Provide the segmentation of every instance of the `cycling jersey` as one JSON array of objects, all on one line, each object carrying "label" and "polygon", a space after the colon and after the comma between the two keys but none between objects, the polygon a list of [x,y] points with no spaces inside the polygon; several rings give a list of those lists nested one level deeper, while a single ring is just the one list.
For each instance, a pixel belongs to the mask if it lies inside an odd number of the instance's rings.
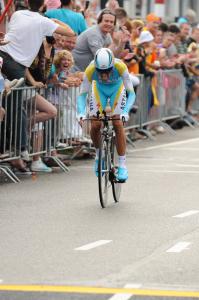
[{"label": "cycling jersey", "polygon": [[107,99],[109,98],[112,111],[113,114],[117,114],[128,113],[135,101],[135,95],[132,83],[129,74],[128,70],[125,64],[119,59],[115,59],[114,65],[109,77],[107,81],[102,81],[100,74],[96,70],[94,63],[94,61],[92,61],[85,71],[83,82],[82,82],[80,94],[77,101],[78,107],[78,114],[82,115],[86,115],[86,99],[92,84],[92,88],[89,107],[90,109],[90,115],[95,115],[99,110],[100,114],[105,108],[107,103]]}]

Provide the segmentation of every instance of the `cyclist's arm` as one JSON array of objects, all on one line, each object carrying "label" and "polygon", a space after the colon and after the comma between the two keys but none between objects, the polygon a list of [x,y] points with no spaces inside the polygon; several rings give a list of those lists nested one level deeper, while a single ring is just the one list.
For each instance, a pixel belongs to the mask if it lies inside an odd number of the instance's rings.
[{"label": "cyclist's arm", "polygon": [[127,100],[126,105],[124,110],[125,110],[128,114],[130,110],[135,102],[136,97],[133,86],[132,82],[129,75],[128,70],[123,76],[123,81],[125,88],[127,92]]},{"label": "cyclist's arm", "polygon": [[82,84],[81,83],[80,94],[78,97],[77,102],[77,109],[78,115],[86,115],[86,106],[87,100],[86,102],[88,93],[89,92],[91,83],[89,81],[86,75],[85,73]]},{"label": "cyclist's arm", "polygon": [[85,116],[86,112],[86,102],[87,96],[89,92],[91,86],[93,74],[95,69],[94,64],[92,61],[89,66],[86,68],[80,90],[80,95],[78,96],[77,103],[77,111],[79,115],[84,116]]}]

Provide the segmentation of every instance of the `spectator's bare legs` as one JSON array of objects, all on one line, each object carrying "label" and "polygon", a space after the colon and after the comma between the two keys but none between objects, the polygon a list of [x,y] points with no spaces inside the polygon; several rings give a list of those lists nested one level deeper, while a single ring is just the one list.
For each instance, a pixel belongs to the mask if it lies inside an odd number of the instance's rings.
[{"label": "spectator's bare legs", "polygon": [[[35,102],[35,107],[37,112],[35,116],[34,117],[34,123],[38,123],[47,121],[47,120],[55,118],[57,115],[57,110],[55,106],[54,106],[43,97],[41,95],[37,94],[36,93]],[[46,166],[42,161],[41,163],[40,155],[34,155],[33,158],[33,162],[31,166],[31,170],[35,171],[39,171],[50,172],[51,169]],[[34,144],[34,152],[38,152],[41,150],[43,138],[43,130],[38,130],[35,135]],[[39,166],[37,165],[35,166],[34,162],[39,162]]]},{"label": "spectator's bare legs", "polygon": [[41,95],[37,94],[35,98],[36,105],[36,109],[38,112],[35,117],[35,123],[43,122],[56,117],[57,115],[57,110],[55,106],[54,106],[43,97]]},{"label": "spectator's bare legs", "polygon": [[197,83],[195,83],[192,88],[192,90],[188,101],[187,108],[187,112],[191,112],[193,103],[198,99],[199,95],[199,84]]},{"label": "spectator's bare legs", "polygon": [[[34,132],[35,136],[34,137],[34,152],[38,152],[41,151],[42,144],[43,138],[43,130],[39,130],[39,128],[37,132]],[[40,155],[34,155],[33,157],[33,161],[38,161],[40,159]]]},{"label": "spectator's bare legs", "polygon": [[1,106],[0,108],[0,121],[3,121],[5,113],[5,111]]}]

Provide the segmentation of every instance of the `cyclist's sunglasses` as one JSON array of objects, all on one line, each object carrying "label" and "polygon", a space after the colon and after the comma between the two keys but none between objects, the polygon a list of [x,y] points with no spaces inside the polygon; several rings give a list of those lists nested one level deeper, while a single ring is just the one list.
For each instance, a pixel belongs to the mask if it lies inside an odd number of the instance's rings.
[{"label": "cyclist's sunglasses", "polygon": [[101,74],[108,74],[112,71],[113,67],[106,69],[105,70],[96,68],[96,71]]}]

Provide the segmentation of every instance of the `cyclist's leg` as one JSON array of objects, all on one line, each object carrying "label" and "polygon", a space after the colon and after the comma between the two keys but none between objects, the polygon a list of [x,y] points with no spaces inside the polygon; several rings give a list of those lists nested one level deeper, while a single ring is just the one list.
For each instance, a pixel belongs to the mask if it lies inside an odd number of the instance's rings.
[{"label": "cyclist's leg", "polygon": [[124,156],[126,152],[126,139],[122,121],[121,120],[117,120],[120,118],[120,114],[122,113],[122,109],[125,107],[126,101],[126,92],[124,87],[122,83],[119,88],[112,94],[111,99],[111,104],[113,112],[113,118],[117,119],[112,122],[115,130],[116,138],[116,145],[117,151],[119,156]]},{"label": "cyclist's leg", "polygon": [[[116,146],[119,158],[118,178],[120,180],[124,180],[124,181],[128,179],[128,172],[126,166],[126,139],[125,132],[123,126],[122,120],[116,120],[112,122],[115,130],[116,138]],[[122,86],[120,90],[120,93],[116,92],[118,93],[112,97],[118,97],[117,101],[117,105],[115,105],[114,113],[114,117],[115,119],[119,119],[121,113],[126,103],[126,93],[124,87]]]},{"label": "cyclist's leg", "polygon": [[[96,118],[98,112],[103,110],[104,107],[105,97],[98,87],[97,83],[94,81],[93,80],[92,86],[92,90],[90,99],[89,104],[89,115],[95,120],[91,121],[91,129],[90,133],[94,146],[96,150],[95,166],[94,167],[96,175],[98,176],[98,170],[99,150],[101,143],[101,131],[100,133],[101,125],[101,121],[97,121]],[[102,103],[100,102],[103,101]]]},{"label": "cyclist's leg", "polygon": [[[125,133],[122,122],[121,120],[114,120],[113,123],[114,128],[116,136],[116,148],[119,156],[124,156],[126,152],[126,138]],[[114,118],[118,119],[120,117],[119,115],[115,115]]]},{"label": "cyclist's leg", "polygon": [[[106,100],[105,96],[102,91],[99,87],[96,81],[93,81],[92,83],[92,87],[91,96],[89,102],[89,115],[94,118],[96,119],[97,113],[103,111]],[[99,149],[100,143],[100,136],[101,122],[99,121],[93,120],[95,121],[91,121],[91,133],[90,131],[91,138],[96,149]]]}]

